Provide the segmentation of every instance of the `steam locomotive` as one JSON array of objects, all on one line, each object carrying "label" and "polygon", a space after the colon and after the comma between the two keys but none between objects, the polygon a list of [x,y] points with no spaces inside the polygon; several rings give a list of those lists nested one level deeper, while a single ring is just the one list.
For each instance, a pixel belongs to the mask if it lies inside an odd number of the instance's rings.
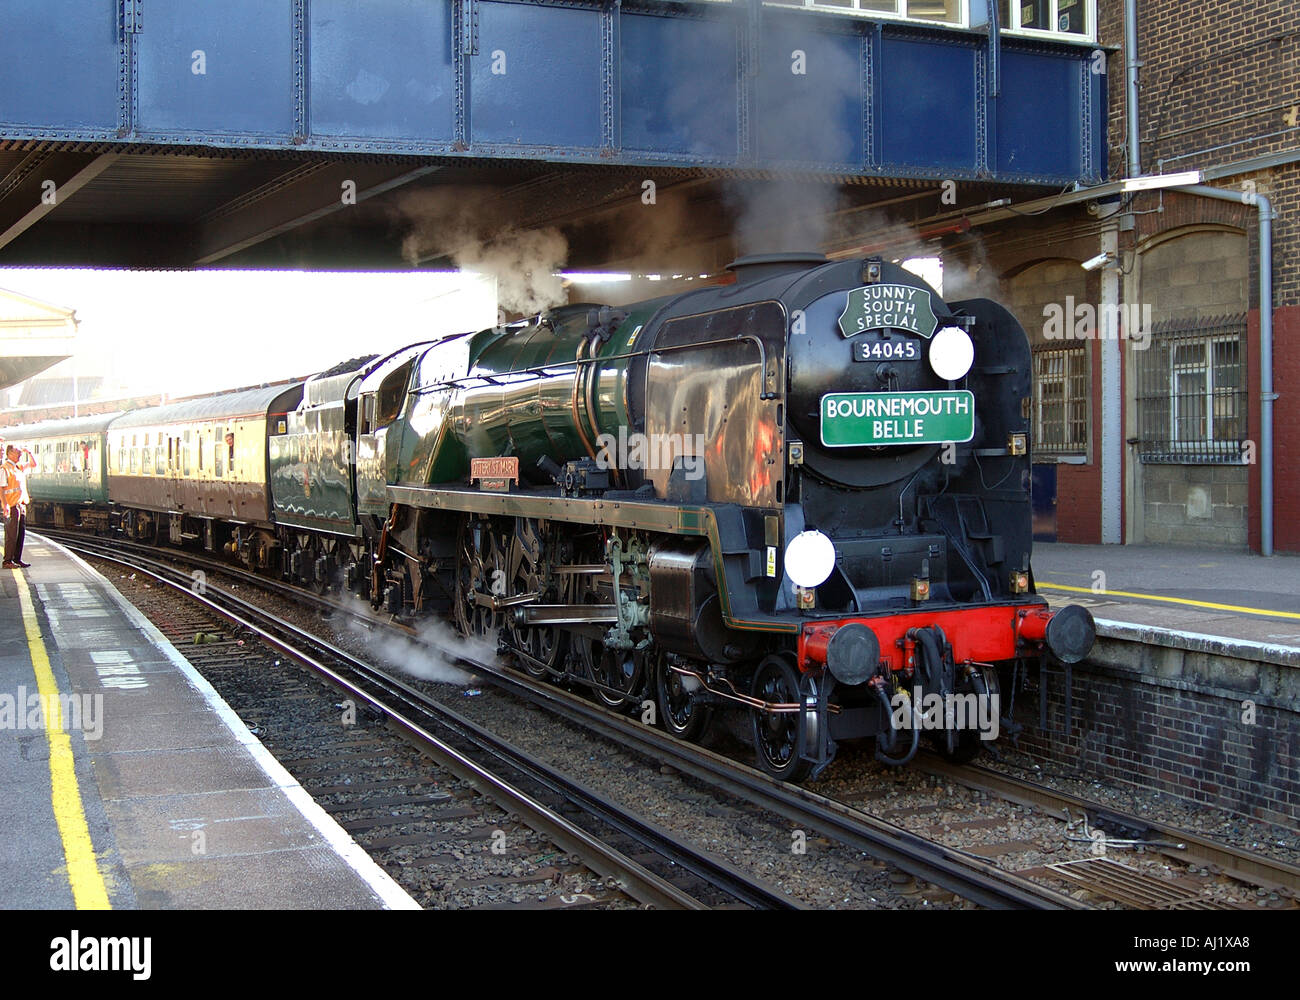
[{"label": "steam locomotive", "polygon": [[819,775],[845,740],[873,740],[876,759],[893,766],[912,760],[923,730],[952,759],[969,759],[998,729],[1000,695],[1040,656],[1076,663],[1093,645],[1093,622],[1082,607],[1052,612],[1034,592],[1030,555],[1030,352],[1024,331],[1004,308],[983,298],[947,303],[921,279],[882,259],[831,262],[816,254],[745,256],[731,266],[736,281],[617,308],[574,304],[507,326],[412,345],[387,356],[358,359],[304,380],[100,418],[12,429],[7,436],[32,448],[41,466],[30,477],[35,519],[227,552],[247,565],[321,590],[340,586],[398,617],[447,614],[464,636],[493,641],[534,677],[582,687],[611,707],[634,710],[682,739],[701,739],[720,709],[748,713],[759,766],[781,780]]}]

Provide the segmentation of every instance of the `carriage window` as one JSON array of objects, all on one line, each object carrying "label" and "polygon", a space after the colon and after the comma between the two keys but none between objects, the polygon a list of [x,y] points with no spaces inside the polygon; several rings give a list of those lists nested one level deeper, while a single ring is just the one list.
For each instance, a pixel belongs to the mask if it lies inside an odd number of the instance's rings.
[{"label": "carriage window", "polygon": [[213,462],[214,476],[219,478],[223,476],[225,463],[224,461],[225,451],[223,444],[223,428],[219,425],[214,432],[214,440],[213,444],[214,454]]},{"label": "carriage window", "polygon": [[227,454],[227,460],[229,475],[236,475],[235,464],[235,435],[232,431],[225,434],[225,442]]},{"label": "carriage window", "polygon": [[192,467],[191,458],[191,431],[185,431],[183,435],[183,442],[179,447],[181,456],[182,474],[186,476],[190,476]]}]

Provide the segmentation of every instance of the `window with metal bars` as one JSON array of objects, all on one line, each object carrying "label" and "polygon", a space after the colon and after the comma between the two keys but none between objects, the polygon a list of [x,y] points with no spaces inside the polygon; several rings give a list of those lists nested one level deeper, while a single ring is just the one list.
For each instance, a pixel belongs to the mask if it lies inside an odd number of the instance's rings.
[{"label": "window with metal bars", "polygon": [[1040,345],[1034,347],[1034,431],[1032,444],[1034,454],[1041,456],[1086,456],[1088,452],[1091,408],[1089,404],[1089,360],[1086,344],[1073,346]]},{"label": "window with metal bars", "polygon": [[1244,446],[1247,435],[1246,345],[1246,317],[1242,315],[1171,322],[1155,325],[1148,349],[1138,355],[1137,368],[1138,386],[1139,458],[1147,463],[1239,464],[1244,461]]}]

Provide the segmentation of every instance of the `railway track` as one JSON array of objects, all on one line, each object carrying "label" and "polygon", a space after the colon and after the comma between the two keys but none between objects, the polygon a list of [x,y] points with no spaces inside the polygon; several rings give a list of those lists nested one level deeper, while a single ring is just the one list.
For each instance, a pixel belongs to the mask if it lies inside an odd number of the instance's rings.
[{"label": "railway track", "polygon": [[[984,907],[1023,909],[1081,908],[1079,903],[1065,895],[999,870],[995,866],[920,837],[900,827],[836,803],[806,789],[777,782],[754,769],[708,750],[675,740],[650,727],[607,713],[593,704],[559,689],[533,686],[523,674],[482,658],[467,658],[474,670],[513,694],[588,729],[593,729],[622,745],[780,817],[799,828],[815,830],[837,842],[895,866],[915,878],[931,883]],[[175,588],[189,592],[191,575],[157,561],[157,550],[146,549],[148,555],[122,552],[136,548],[72,535],[48,533],[76,551],[158,574]],[[205,571],[228,573],[248,583],[332,611],[363,617],[337,603],[206,560],[185,558],[186,563],[205,567]],[[401,681],[384,674],[384,684],[423,704],[423,709],[454,717],[454,725],[486,741],[492,738],[465,719],[433,703]],[[331,654],[355,661],[354,657],[291,626],[281,625],[301,641],[330,649]],[[241,618],[270,617],[254,605],[235,598]],[[209,602],[220,590],[211,585],[206,587]],[[169,558],[189,557],[188,553],[167,552]]]},{"label": "railway track", "polygon": [[[676,909],[739,907],[769,909],[798,908],[791,898],[600,796],[379,669],[217,587],[193,588],[193,577],[152,558],[73,537],[66,541],[71,550],[145,575],[186,600],[179,610],[174,599],[144,610],[214,684],[265,741],[274,712],[267,699],[284,702],[321,699],[301,678],[279,670],[286,658],[302,665],[345,697],[325,714],[329,719],[281,735],[272,750],[308,791],[323,797],[322,805],[382,864],[387,861],[398,881],[412,865],[409,848],[419,847],[418,867],[460,868],[475,843],[483,855],[498,846],[513,859],[531,845],[546,863],[528,866],[524,872],[481,878],[478,891],[550,884],[552,892],[528,892],[525,906],[636,905]],[[436,761],[443,773],[433,777],[410,746]],[[570,889],[574,882],[598,886],[596,892]],[[352,725],[340,725],[340,711],[355,714]],[[395,730],[403,741],[382,738],[386,730]],[[361,725],[367,716],[381,726]],[[560,814],[582,815],[584,823]],[[594,877],[582,879],[580,866]]]},{"label": "railway track", "polygon": [[[922,754],[916,769],[942,779],[926,803],[892,811],[874,811],[876,789],[854,802],[777,782],[736,761],[675,740],[637,722],[610,714],[603,708],[557,688],[536,689],[525,675],[497,666],[493,673],[509,690],[592,728],[605,729],[625,744],[639,742],[653,757],[657,748],[677,769],[762,804],[801,824],[898,866],[904,871],[988,906],[1023,905],[1012,894],[1027,885],[1031,905],[1089,908],[1109,902],[1130,907],[1157,909],[1232,909],[1231,894],[1220,889],[1226,879],[1262,891],[1292,907],[1300,888],[1300,868],[1157,822],[1121,813],[1110,807],[977,766],[954,765],[933,754]],[[1056,820],[1061,841],[1076,841],[1081,857],[1014,870],[996,864],[992,858],[1011,858],[1024,844],[1003,832],[995,835],[986,860],[977,845],[945,846],[935,838],[972,829],[1007,830],[1024,821],[1010,810],[1018,805]],[[1197,878],[1146,871],[1161,864],[1136,866],[1125,860],[1136,851],[1174,863],[1180,871],[1197,869]],[[978,802],[952,800],[957,785],[980,791],[985,796]],[[955,807],[962,815],[952,823],[934,824],[932,816]]]},{"label": "railway track", "polygon": [[[510,694],[689,775],[703,783],[783,817],[796,826],[812,830],[983,906],[1021,908],[1085,908],[1099,901],[1146,908],[1218,908],[1222,903],[1203,899],[1192,881],[1152,878],[1115,859],[1115,855],[1033,867],[1017,873],[959,847],[946,846],[920,831],[852,804],[778,782],[734,760],[682,742],[553,686],[537,686],[527,675],[482,657],[466,659],[476,671]],[[977,789],[1000,801],[1043,811],[1088,839],[1101,830],[1111,848],[1157,851],[1185,868],[1200,862],[1210,873],[1269,891],[1271,900],[1293,900],[1300,887],[1300,868],[1154,822],[1116,813],[1107,807],[983,768],[951,766],[936,757],[923,758],[918,766],[954,786]],[[358,618],[375,628],[376,620],[336,602],[217,563],[208,563],[213,571],[229,574],[302,603]],[[995,826],[996,817],[976,816],[957,826]],[[921,815],[942,806],[936,803],[897,811]],[[75,545],[86,544],[80,536],[62,536]]]},{"label": "railway track", "polygon": [[1093,842],[1097,848],[1088,859],[1051,866],[1043,873],[1127,905],[1158,908],[1208,908],[1187,883],[1161,886],[1142,876],[1116,869],[1115,854],[1157,856],[1216,879],[1229,880],[1254,888],[1256,897],[1294,909],[1300,896],[1300,867],[1175,827],[1158,819],[1127,812],[980,765],[955,766],[933,755],[925,755],[916,763],[920,769],[958,785],[1039,810],[1065,824],[1077,843]]}]

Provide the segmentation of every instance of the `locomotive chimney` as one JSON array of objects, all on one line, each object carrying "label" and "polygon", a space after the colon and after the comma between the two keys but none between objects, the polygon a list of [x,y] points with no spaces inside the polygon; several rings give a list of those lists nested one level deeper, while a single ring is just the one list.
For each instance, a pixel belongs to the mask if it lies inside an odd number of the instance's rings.
[{"label": "locomotive chimney", "polygon": [[829,262],[824,255],[813,252],[786,252],[784,253],[756,254],[742,256],[728,265],[728,269],[736,273],[738,285],[745,285],[797,269],[809,269]]}]

